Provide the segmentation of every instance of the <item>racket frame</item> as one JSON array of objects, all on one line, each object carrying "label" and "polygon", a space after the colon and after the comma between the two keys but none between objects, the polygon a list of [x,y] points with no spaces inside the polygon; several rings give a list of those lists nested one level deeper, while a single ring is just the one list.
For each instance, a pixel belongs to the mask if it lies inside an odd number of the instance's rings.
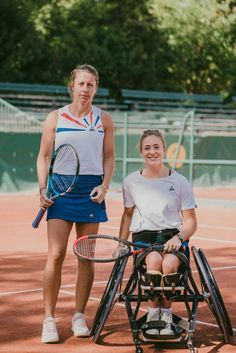
[{"label": "racket frame", "polygon": [[[77,153],[74,148],[71,144],[61,144],[52,155],[51,161],[50,163],[48,176],[47,185],[46,196],[52,200],[53,200],[68,193],[72,191],[76,183],[79,173],[80,166],[79,159]],[[60,193],[56,192],[53,188],[52,183],[53,167],[57,156],[60,150],[66,146],[69,146],[72,150],[75,156],[76,162],[77,162],[73,181],[69,187],[64,191]],[[40,209],[32,224],[33,229],[34,228],[38,228],[39,225],[46,211],[46,208],[40,208]],[[52,191],[56,194],[52,196],[51,197]]]},{"label": "racket frame", "polygon": [[[163,251],[164,247],[164,246],[157,243],[144,245],[133,243],[115,236],[107,235],[95,234],[91,234],[89,235],[85,235],[78,238],[74,241],[73,246],[73,251],[77,257],[81,258],[80,259],[89,261],[94,262],[104,263],[111,262],[115,262],[116,260],[131,256],[132,255],[136,255],[142,252],[147,249],[152,248],[155,250],[159,251]],[[108,240],[117,242],[117,244],[124,244],[127,248],[129,251],[124,254],[122,254],[119,256],[110,257],[104,258],[92,258],[79,253],[78,248],[77,246],[80,241],[83,241],[87,239],[106,239]],[[134,250],[133,251],[131,247],[139,248],[141,249]]]}]

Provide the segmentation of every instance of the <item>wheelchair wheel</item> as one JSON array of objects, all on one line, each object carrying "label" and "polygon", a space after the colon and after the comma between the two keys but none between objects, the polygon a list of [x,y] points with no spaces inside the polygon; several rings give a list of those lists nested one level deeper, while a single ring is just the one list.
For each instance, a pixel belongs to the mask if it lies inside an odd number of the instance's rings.
[{"label": "wheelchair wheel", "polygon": [[222,297],[220,291],[213,274],[208,262],[204,253],[200,248],[198,251],[209,277],[212,284],[214,288],[219,301],[222,309],[224,313],[225,319],[225,323],[227,327],[228,334],[231,336],[233,336],[233,331],[230,319]]},{"label": "wheelchair wheel", "polygon": [[197,268],[202,288],[206,297],[205,299],[216,320],[219,327],[226,343],[230,343],[231,341],[230,336],[232,336],[233,332],[230,320],[217,284],[209,265],[203,252],[200,248],[198,251],[195,247],[192,247],[192,251],[193,255]]},{"label": "wheelchair wheel", "polygon": [[124,272],[128,258],[125,258],[120,260],[118,259],[115,263],[111,274],[100,303],[97,311],[95,317],[93,325],[91,332],[91,335],[93,335],[93,341],[96,342],[98,341],[99,337],[108,316],[114,306],[117,299],[117,295],[119,287],[121,284]]}]

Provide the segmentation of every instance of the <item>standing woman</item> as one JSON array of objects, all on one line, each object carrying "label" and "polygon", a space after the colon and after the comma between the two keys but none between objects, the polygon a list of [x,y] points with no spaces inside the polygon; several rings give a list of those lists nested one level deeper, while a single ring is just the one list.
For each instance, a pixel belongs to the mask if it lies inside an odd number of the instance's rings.
[{"label": "standing woman", "polygon": [[[92,104],[94,96],[98,87],[99,79],[97,70],[90,65],[85,64],[76,67],[72,72],[68,88],[73,100],[70,104],[52,112],[47,116],[43,130],[39,154],[37,161],[37,167],[41,206],[48,209],[47,216],[48,254],[46,266],[44,271],[43,286],[45,313],[41,342],[46,343],[58,342],[59,338],[54,317],[61,281],[61,271],[66,252],[69,236],[74,222],[75,225],[77,237],[87,234],[94,234],[98,232],[100,222],[106,222],[107,218],[104,199],[114,171],[114,132],[112,119],[110,115]],[[80,162],[80,173],[78,179],[78,183],[72,192],[53,201],[49,200],[46,194],[46,188],[50,159],[54,143],[56,150],[61,144],[70,143],[77,152]],[[75,311],[72,321],[72,330],[75,337],[89,336],[90,332],[85,322],[84,313],[91,289],[94,277],[94,268],[92,263],[78,260],[78,275],[75,293]]]},{"label": "standing woman", "polygon": [[[195,213],[195,202],[191,186],[185,177],[174,171],[169,170],[163,163],[163,159],[165,151],[165,141],[163,135],[157,130],[145,130],[140,140],[140,153],[144,160],[145,165],[143,169],[132,173],[124,179],[123,186],[124,208],[120,229],[120,237],[125,240],[128,239],[130,232],[132,232],[132,242],[156,243],[165,244],[163,253],[152,251],[146,257],[147,273],[165,275],[177,273],[180,262],[178,257],[166,251],[179,250],[183,242],[186,247],[189,239],[194,233],[197,227],[197,223]],[[159,297],[155,297],[149,304],[147,322],[163,320],[166,324],[165,328],[159,330],[151,327],[146,333],[153,335],[170,335],[174,334],[172,324],[171,302],[164,296],[160,302]]]}]

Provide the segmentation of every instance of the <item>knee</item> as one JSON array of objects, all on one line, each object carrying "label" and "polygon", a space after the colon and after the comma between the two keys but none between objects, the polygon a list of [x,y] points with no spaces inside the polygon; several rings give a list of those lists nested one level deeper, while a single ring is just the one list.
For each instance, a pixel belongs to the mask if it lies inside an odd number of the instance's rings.
[{"label": "knee", "polygon": [[172,259],[164,259],[163,263],[162,264],[162,272],[163,274],[167,274],[174,273],[178,271],[178,263],[175,261],[170,260]]},{"label": "knee", "polygon": [[59,250],[57,251],[53,251],[49,253],[48,257],[48,261],[54,266],[62,265],[63,262],[65,257],[65,251]]},{"label": "knee", "polygon": [[162,257],[157,253],[156,253],[153,252],[148,255],[147,254],[146,261],[147,269],[149,270],[151,269],[160,270],[161,268]]}]

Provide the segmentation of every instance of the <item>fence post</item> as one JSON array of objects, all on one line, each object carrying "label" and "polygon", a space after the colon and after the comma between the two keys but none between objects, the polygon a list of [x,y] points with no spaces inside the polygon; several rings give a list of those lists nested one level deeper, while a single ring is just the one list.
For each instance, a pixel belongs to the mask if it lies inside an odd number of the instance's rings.
[{"label": "fence post", "polygon": [[128,142],[127,144],[128,134],[128,113],[125,113],[124,116],[124,130],[123,147],[123,161],[122,176],[122,180],[126,177],[127,173],[127,150]]},{"label": "fence post", "polygon": [[189,181],[192,185],[193,180],[193,176],[194,160],[194,125],[195,109],[193,109],[190,113],[190,124],[191,122],[190,131],[190,148],[189,157],[190,161],[189,166]]}]

